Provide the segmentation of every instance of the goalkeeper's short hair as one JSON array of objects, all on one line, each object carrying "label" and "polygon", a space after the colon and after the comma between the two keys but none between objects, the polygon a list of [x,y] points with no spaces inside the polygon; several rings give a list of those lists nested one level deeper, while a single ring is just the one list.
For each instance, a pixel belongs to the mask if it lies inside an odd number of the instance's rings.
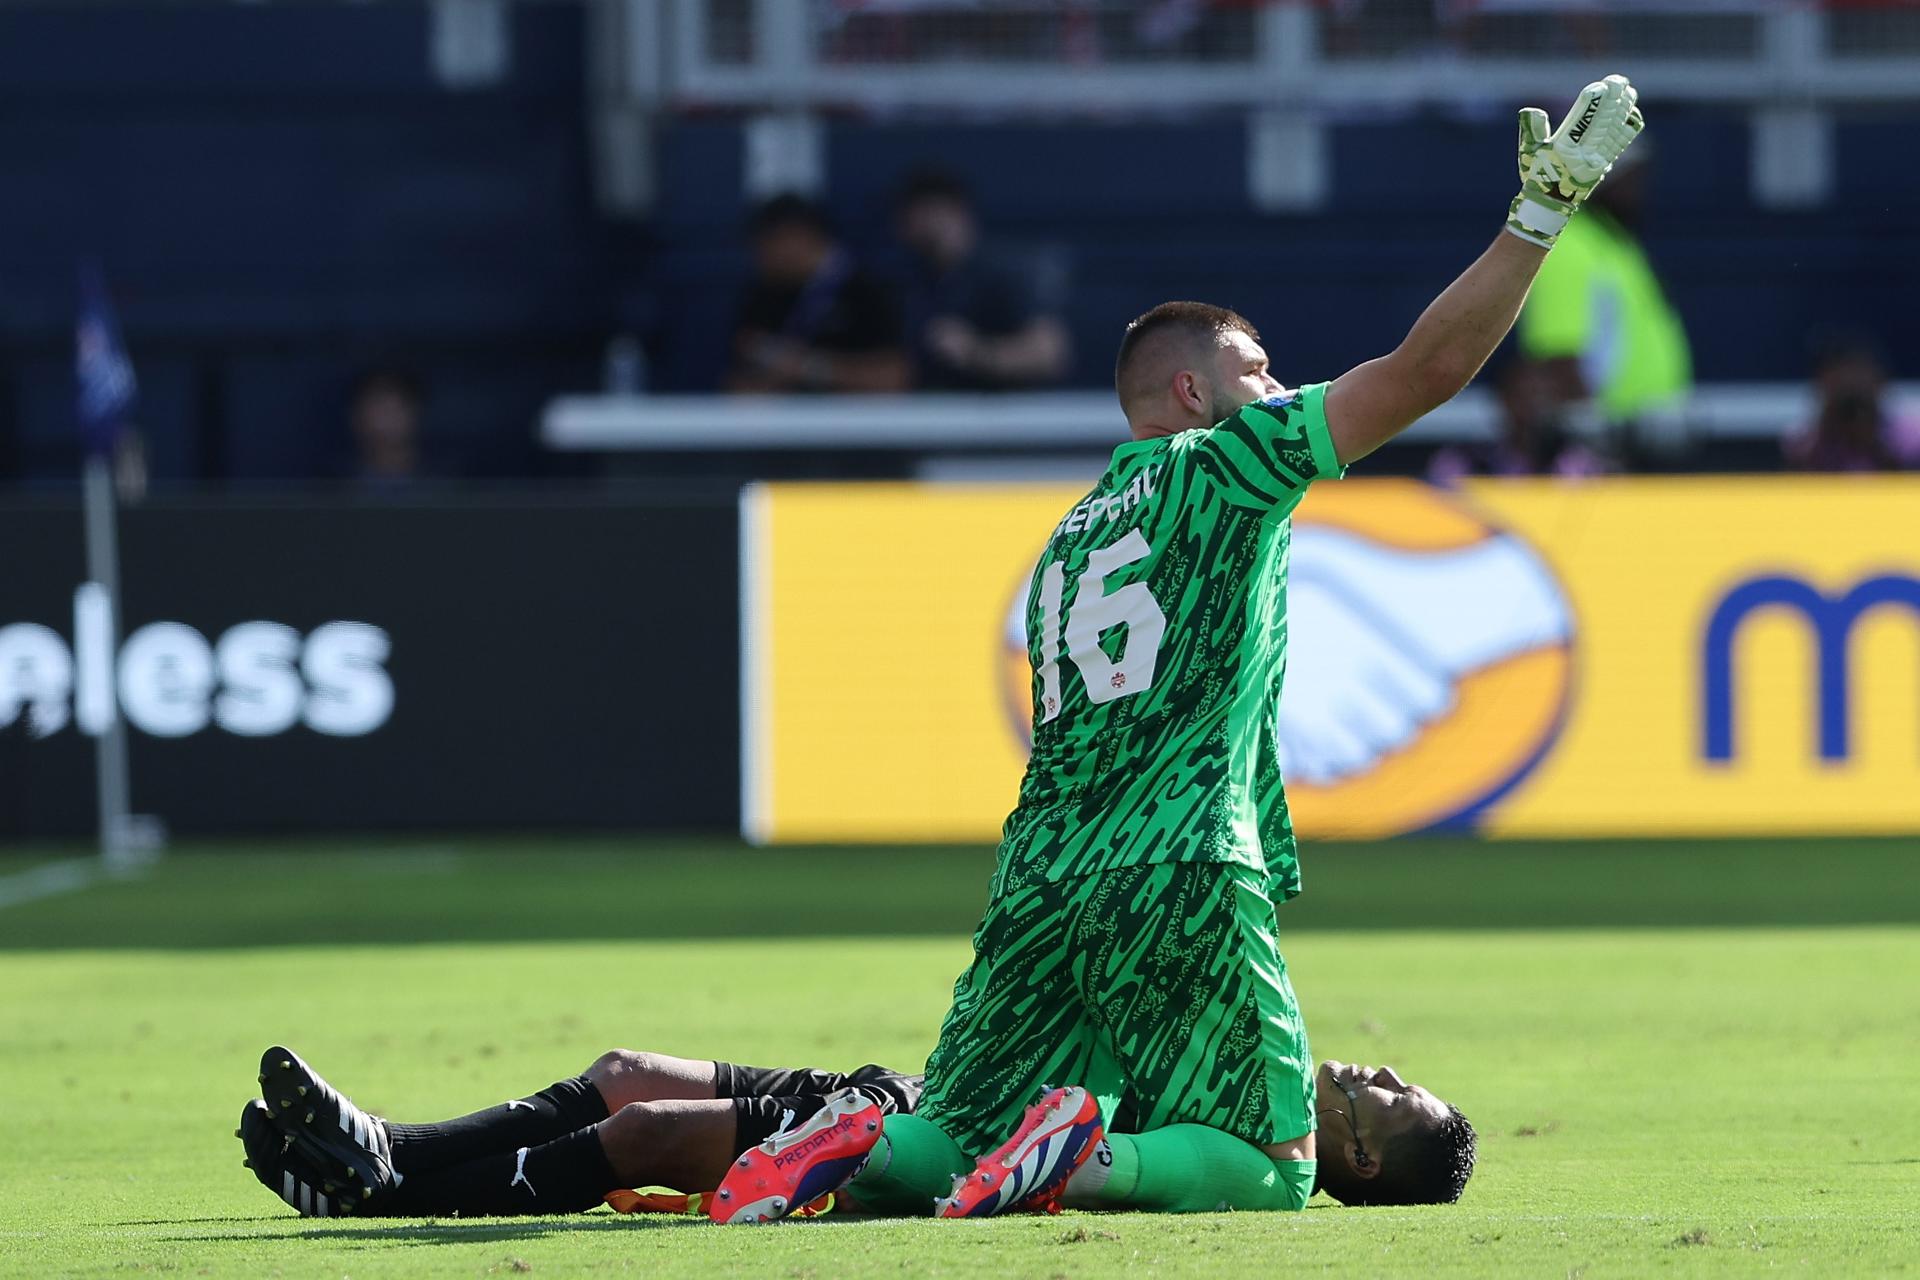
[{"label": "goalkeeper's short hair", "polygon": [[1223,334],[1239,331],[1258,341],[1258,331],[1245,317],[1228,308],[1195,301],[1170,301],[1159,304],[1130,322],[1124,332],[1116,358],[1114,378],[1116,391],[1124,406],[1143,389],[1135,385],[1144,354],[1165,342],[1199,349],[1217,345]]}]

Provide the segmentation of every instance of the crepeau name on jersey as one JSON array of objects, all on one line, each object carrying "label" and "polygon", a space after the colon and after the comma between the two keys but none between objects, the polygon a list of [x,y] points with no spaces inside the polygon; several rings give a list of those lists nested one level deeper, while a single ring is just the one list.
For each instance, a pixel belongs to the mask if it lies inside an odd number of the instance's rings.
[{"label": "crepeau name on jersey", "polygon": [[1156,495],[1153,476],[1155,468],[1137,473],[1123,491],[1114,494],[1092,496],[1072,509],[1057,527],[1056,533],[1069,533],[1087,530],[1099,522],[1116,520]]}]

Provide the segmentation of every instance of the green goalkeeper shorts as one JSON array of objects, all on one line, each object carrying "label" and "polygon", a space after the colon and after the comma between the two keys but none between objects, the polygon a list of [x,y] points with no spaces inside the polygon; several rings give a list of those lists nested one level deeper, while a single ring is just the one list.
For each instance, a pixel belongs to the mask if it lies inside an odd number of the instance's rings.
[{"label": "green goalkeeper shorts", "polygon": [[1127,1098],[1138,1132],[1184,1121],[1208,1125],[1259,1145],[1291,1140],[1314,1129],[1314,1074],[1307,1036],[1277,945],[1274,908],[1260,873],[1231,863],[1176,862],[1109,870],[1084,878],[1013,886],[993,899],[974,939],[975,959],[958,980],[937,1046],[928,1061],[920,1116],[934,1122],[973,1158],[999,1145],[1015,1131],[1025,1107],[1047,1086],[1079,1084],[1099,1097],[1110,1122],[1119,1099]]}]

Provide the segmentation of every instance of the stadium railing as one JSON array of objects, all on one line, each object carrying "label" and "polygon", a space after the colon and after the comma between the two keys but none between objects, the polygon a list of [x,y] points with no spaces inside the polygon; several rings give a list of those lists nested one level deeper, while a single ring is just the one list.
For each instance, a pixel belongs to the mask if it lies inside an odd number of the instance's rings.
[{"label": "stadium railing", "polygon": [[1612,0],[1438,0],[1430,7],[1351,0],[1156,0],[968,0],[668,0],[665,23],[648,23],[667,56],[648,65],[643,78],[675,105],[808,108],[941,106],[1017,112],[1049,107],[1165,110],[1201,106],[1343,106],[1495,100],[1539,94],[1566,95],[1567,87],[1629,61],[1642,88],[1667,100],[1820,103],[1912,99],[1920,88],[1920,8],[1897,0]]},{"label": "stadium railing", "polygon": [[1098,113],[1111,119],[1201,110],[1248,112],[1250,191],[1265,211],[1306,211],[1324,206],[1329,190],[1328,123],[1341,113],[1439,108],[1473,111],[1523,100],[1563,102],[1575,86],[1624,67],[1651,100],[1721,104],[1749,111],[1753,140],[1751,193],[1764,208],[1796,208],[1818,203],[1833,190],[1833,110],[1920,98],[1920,7],[1898,0],[1644,0],[1434,0],[1431,5],[1352,0],[728,0],[606,0],[622,16],[595,79],[596,121],[625,178],[609,185],[630,191],[629,213],[647,204],[645,120],[660,111],[743,110],[755,116],[748,141],[749,186],[759,194],[817,188],[826,165],[820,118],[828,112],[933,110],[1005,117],[1052,112]]},{"label": "stadium railing", "polygon": [[[842,452],[883,449],[948,454],[1109,448],[1124,429],[1109,391],[1059,391],[995,396],[937,393],[891,396],[574,395],[555,398],[543,412],[540,438],[549,450],[580,453],[650,453],[752,451]],[[1813,390],[1803,383],[1719,383],[1698,388],[1675,419],[1685,436],[1702,441],[1775,439],[1814,416]],[[1419,444],[1491,441],[1499,430],[1499,405],[1493,393],[1474,386],[1414,426],[1401,438]],[[1903,411],[1920,412],[1920,382],[1897,383],[1891,398]]]}]

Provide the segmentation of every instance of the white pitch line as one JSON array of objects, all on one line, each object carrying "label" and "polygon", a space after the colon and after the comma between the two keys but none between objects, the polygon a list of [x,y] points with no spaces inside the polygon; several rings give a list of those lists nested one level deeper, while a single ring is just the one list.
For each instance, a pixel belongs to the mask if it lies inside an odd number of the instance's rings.
[{"label": "white pitch line", "polygon": [[0,877],[0,910],[40,899],[86,888],[101,878],[100,868],[94,860],[87,858],[76,858],[50,863],[24,871]]}]

